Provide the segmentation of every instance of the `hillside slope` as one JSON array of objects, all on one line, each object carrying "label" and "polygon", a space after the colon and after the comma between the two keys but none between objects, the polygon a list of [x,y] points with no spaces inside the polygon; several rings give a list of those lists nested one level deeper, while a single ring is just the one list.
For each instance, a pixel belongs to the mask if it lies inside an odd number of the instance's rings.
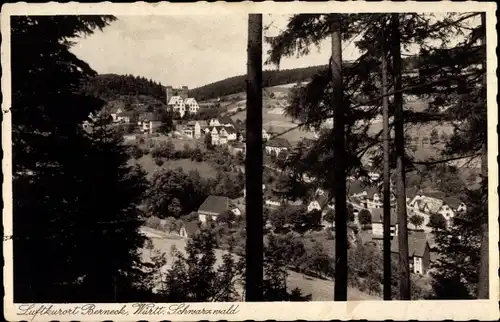
[{"label": "hillside slope", "polygon": [[[241,75],[222,80],[193,89],[189,91],[190,96],[195,97],[199,102],[246,91],[246,75]],[[328,67],[325,65],[316,66],[284,70],[271,70],[263,71],[263,86],[268,87],[305,81],[309,79],[321,70]]]}]

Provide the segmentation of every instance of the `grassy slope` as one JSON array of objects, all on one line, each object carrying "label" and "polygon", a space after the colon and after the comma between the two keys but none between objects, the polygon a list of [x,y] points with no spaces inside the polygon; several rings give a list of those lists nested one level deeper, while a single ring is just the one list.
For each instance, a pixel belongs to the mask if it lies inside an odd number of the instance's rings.
[{"label": "grassy slope", "polygon": [[[296,287],[300,288],[304,294],[312,294],[312,301],[332,301],[333,297],[334,283],[329,280],[323,280],[306,276],[305,275],[290,271],[287,280],[287,285],[290,290]],[[169,263],[171,263],[171,257],[170,255],[171,247],[174,246],[180,251],[185,252],[186,239],[168,238],[167,234],[148,228],[144,228],[143,231],[146,235],[151,235],[153,243],[156,249],[165,252]],[[349,288],[348,293],[348,300],[379,300],[379,298],[363,293],[356,289]],[[220,265],[222,256],[224,252],[216,249],[217,265]],[[143,258],[148,260],[149,254],[149,250],[143,250]],[[164,236],[164,238],[154,238],[154,237]]]},{"label": "grassy slope", "polygon": [[175,169],[181,166],[185,172],[193,170],[198,170],[198,171],[202,177],[215,177],[216,170],[206,162],[195,162],[190,160],[190,159],[170,160],[167,161],[160,167],[155,163],[150,154],[145,155],[138,160],[131,159],[129,163],[134,164],[139,163],[142,167],[147,173],[147,177],[150,178],[153,173],[160,168],[164,169]]}]

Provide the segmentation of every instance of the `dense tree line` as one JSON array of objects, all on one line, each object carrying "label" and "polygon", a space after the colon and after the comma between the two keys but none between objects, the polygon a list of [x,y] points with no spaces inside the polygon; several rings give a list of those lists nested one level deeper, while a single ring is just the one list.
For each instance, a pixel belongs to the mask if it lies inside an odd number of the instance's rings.
[{"label": "dense tree line", "polygon": [[128,156],[124,148],[103,122],[95,121],[93,133],[86,133],[81,125],[90,113],[100,110],[104,104],[102,100],[78,93],[81,83],[96,74],[88,65],[70,53],[71,40],[83,33],[90,34],[96,29],[102,29],[115,18],[108,16],[17,16],[11,18],[12,73],[12,110],[13,188],[13,215],[14,285],[14,301],[19,302],[118,302],[138,299],[147,292],[141,285],[145,277],[139,251],[145,240],[138,230],[141,224],[138,208],[146,188],[143,171],[127,166]]},{"label": "dense tree line", "polygon": [[144,77],[131,75],[102,74],[92,77],[85,83],[83,88],[86,94],[101,98],[107,100],[111,100],[123,95],[136,96],[143,95],[152,97],[158,100],[158,101],[166,103],[166,94],[164,86],[160,83]]}]

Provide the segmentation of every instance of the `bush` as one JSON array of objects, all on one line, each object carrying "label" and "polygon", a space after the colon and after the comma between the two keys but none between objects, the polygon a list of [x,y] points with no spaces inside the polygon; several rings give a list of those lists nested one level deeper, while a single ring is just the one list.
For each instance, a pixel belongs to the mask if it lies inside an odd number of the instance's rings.
[{"label": "bush", "polygon": [[162,230],[161,223],[161,219],[157,217],[153,216],[151,216],[147,218],[144,224],[146,226],[150,228]]},{"label": "bush", "polygon": [[358,220],[360,224],[364,226],[365,225],[371,224],[371,213],[367,209],[363,209],[359,212],[358,216]]},{"label": "bush", "polygon": [[437,229],[445,229],[447,225],[447,224],[446,220],[442,214],[435,214],[435,213],[430,215],[430,218],[428,226]]},{"label": "bush", "polygon": [[161,158],[157,157],[155,157],[154,160],[156,165],[161,166],[165,163],[164,162]]}]

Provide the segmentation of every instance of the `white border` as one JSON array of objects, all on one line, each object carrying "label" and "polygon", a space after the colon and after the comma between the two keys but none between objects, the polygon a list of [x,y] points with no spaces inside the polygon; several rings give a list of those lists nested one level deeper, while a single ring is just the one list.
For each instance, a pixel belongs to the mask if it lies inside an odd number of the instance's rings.
[{"label": "white border", "polygon": [[[6,4],[2,6],[1,21],[2,43],[1,47],[3,110],[2,135],[2,146],[4,155],[2,166],[4,175],[3,188],[4,207],[3,212],[4,236],[10,236],[12,229],[11,134],[11,116],[8,110],[10,103],[10,15],[98,14],[127,15],[184,15],[188,12],[194,15],[221,14],[272,13],[368,12],[436,12],[487,11],[487,21],[488,141],[489,199],[490,300],[454,301],[416,301],[310,302],[228,303],[190,303],[191,309],[222,309],[234,304],[238,305],[238,313],[231,315],[133,315],[125,316],[103,315],[39,316],[34,320],[77,320],[84,321],[107,320],[173,320],[182,321],[205,320],[263,320],[267,319],[284,320],[308,319],[306,320],[357,319],[382,320],[386,319],[405,320],[409,319],[426,320],[439,320],[448,319],[467,320],[471,319],[488,320],[498,319],[499,282],[498,278],[499,252],[497,248],[499,231],[498,222],[498,166],[496,158],[498,151],[498,139],[496,131],[498,116],[498,107],[496,103],[497,85],[496,71],[497,65],[495,50],[497,45],[495,3],[473,2],[428,2],[424,3],[410,2],[399,3],[385,2],[368,3],[364,2],[334,2],[312,3],[296,2],[283,4],[266,1],[261,3],[246,2],[238,3],[170,3],[148,4],[144,3],[122,4],[104,3],[94,4],[66,3],[28,4],[24,3]],[[4,298],[5,316],[7,320],[24,320],[28,318],[17,315],[19,304],[13,305],[12,284],[13,280],[12,259],[12,240],[6,240],[3,245],[5,262],[4,275]],[[103,309],[120,309],[124,304],[98,304],[97,307]],[[77,304],[57,304],[53,308],[74,308]],[[132,312],[131,303],[127,309]]]}]

